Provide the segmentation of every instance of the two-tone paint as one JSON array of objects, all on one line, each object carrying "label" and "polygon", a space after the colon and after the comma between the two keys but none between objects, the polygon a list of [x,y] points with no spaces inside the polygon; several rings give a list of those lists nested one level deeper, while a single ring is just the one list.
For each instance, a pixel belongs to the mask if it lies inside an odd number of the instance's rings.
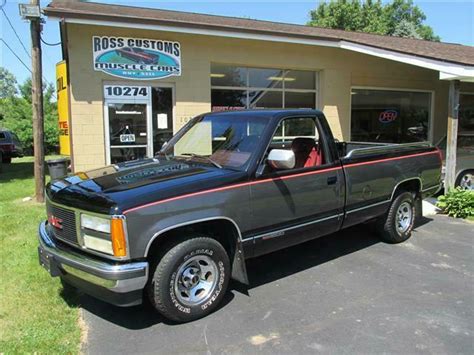
[{"label": "two-tone paint", "polygon": [[[268,119],[269,125],[245,170],[221,169],[185,158],[166,159],[162,156],[140,162],[133,162],[85,173],[79,173],[51,184],[47,190],[48,198],[55,203],[104,214],[125,216],[128,230],[129,261],[147,261],[154,244],[169,236],[169,231],[184,227],[219,221],[234,232],[229,234],[236,251],[233,262],[233,278],[246,282],[245,259],[304,242],[377,217],[386,213],[397,189],[408,189],[419,199],[423,194],[436,191],[440,184],[441,162],[439,151],[428,145],[390,145],[345,152],[334,139],[324,115],[315,110],[286,110],[270,111],[255,111],[212,113],[218,120],[218,115],[232,115],[236,120],[247,115],[260,115]],[[326,155],[326,164],[317,167],[267,172],[265,159],[274,132],[281,121],[291,117],[315,117],[320,133],[320,140]]]}]

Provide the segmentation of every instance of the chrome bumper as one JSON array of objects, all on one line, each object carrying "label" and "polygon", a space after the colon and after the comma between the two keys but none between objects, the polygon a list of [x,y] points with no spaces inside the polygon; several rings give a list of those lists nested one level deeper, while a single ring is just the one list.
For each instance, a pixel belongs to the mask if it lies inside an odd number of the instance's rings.
[{"label": "chrome bumper", "polygon": [[[48,234],[46,228],[46,222],[42,222],[39,227],[39,246],[38,248],[40,264],[47,269],[51,276],[57,276],[66,277],[70,275],[85,282],[84,284],[105,289],[114,293],[127,293],[143,289],[148,279],[148,262],[132,262],[124,264],[115,264],[94,259],[72,251],[68,251],[58,248]],[[84,289],[85,293],[89,290]]]}]

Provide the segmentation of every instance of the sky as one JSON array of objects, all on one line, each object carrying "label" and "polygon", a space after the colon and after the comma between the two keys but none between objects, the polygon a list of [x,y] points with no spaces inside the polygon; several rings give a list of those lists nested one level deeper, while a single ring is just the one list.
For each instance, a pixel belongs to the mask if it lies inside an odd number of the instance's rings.
[{"label": "sky", "polygon": [[[154,0],[142,1],[117,1],[98,1],[109,3],[166,9],[227,16],[231,16],[298,24],[305,24],[309,19],[309,12],[316,7],[318,1],[314,0],[278,1],[264,0],[258,1],[246,0],[234,1],[210,0],[203,2],[184,0],[171,2]],[[414,3],[420,7],[427,17],[426,24],[430,25],[443,42],[457,43],[474,46],[474,0],[453,0],[449,1],[433,0],[415,0]],[[31,60],[29,56],[30,44],[29,24],[21,19],[18,12],[18,3],[30,1],[0,0],[6,15],[0,12],[0,35],[3,40],[0,44],[0,66],[5,67],[15,75],[20,84],[30,76]],[[60,46],[51,46],[43,45],[43,75],[46,82],[55,83],[55,64],[62,59]],[[43,27],[42,37],[44,41],[52,44],[60,42],[58,22],[46,18]],[[6,46],[3,41],[7,43],[25,65],[19,61]],[[6,16],[9,18],[20,40],[16,36],[8,22]],[[51,1],[41,1],[41,6],[46,6]],[[26,47],[25,51],[21,43]]]}]

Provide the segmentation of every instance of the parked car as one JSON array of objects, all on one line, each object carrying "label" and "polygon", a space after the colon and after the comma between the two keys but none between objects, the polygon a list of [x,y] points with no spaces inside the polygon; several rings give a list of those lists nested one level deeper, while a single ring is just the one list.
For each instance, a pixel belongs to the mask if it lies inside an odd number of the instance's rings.
[{"label": "parked car", "polygon": [[[461,132],[458,134],[457,143],[456,174],[455,185],[467,189],[474,190],[474,131],[469,131],[467,132]],[[441,150],[443,159],[442,179],[444,180],[445,170],[446,144],[446,135],[435,145]]]},{"label": "parked car", "polygon": [[159,59],[159,55],[148,52],[140,48],[128,47],[124,47],[115,51],[119,56],[127,58],[137,63],[150,64],[157,64]]},{"label": "parked car", "polygon": [[2,162],[7,164],[11,163],[12,158],[17,157],[23,157],[23,148],[21,143],[19,139],[16,134],[8,130],[0,129],[0,150],[2,154]]},{"label": "parked car", "polygon": [[120,306],[140,305],[144,293],[150,299],[156,310],[169,319],[184,322],[202,317],[213,311],[223,299],[230,278],[248,284],[245,260],[329,234],[360,223],[374,220],[382,240],[391,243],[403,242],[410,237],[421,199],[440,189],[441,159],[439,150],[427,144],[373,144],[336,142],[323,113],[313,110],[255,110],[204,114],[193,119],[169,141],[155,158],[129,162],[75,175],[50,183],[46,188],[48,220],[39,226],[39,260],[52,276],[59,276],[64,283],[74,286],[98,298]]}]

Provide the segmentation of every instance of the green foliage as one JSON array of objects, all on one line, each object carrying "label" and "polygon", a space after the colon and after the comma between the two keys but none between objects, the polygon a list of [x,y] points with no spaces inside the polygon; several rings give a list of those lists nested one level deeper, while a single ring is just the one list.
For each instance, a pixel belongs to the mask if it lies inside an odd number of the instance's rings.
[{"label": "green foliage", "polygon": [[16,88],[17,82],[15,76],[10,72],[6,69],[2,67],[0,67],[0,99],[4,99],[4,98],[13,96],[17,93],[17,89]]},{"label": "green foliage", "polygon": [[379,0],[334,0],[329,2],[321,2],[317,8],[310,12],[311,19],[308,25],[321,27],[387,35],[427,39],[425,40],[440,41],[439,37],[435,35],[431,27],[423,24],[426,19],[425,15],[418,6],[413,5],[412,0],[397,0],[384,4]]},{"label": "green foliage", "polygon": [[[0,114],[2,117],[1,125],[17,134],[27,152],[33,153],[32,113],[31,96],[31,80],[29,79],[22,84],[18,86],[18,91],[15,86],[15,92],[11,92],[8,96],[0,98]],[[46,153],[55,152],[59,143],[58,115],[57,110],[57,104],[53,99],[55,89],[51,84],[43,86],[43,94],[44,126],[45,136],[44,141]],[[7,84],[7,82],[2,82],[2,86]],[[19,91],[19,96],[15,93]]]},{"label": "green foliage", "polygon": [[458,189],[453,189],[444,195],[438,198],[437,206],[450,216],[457,218],[465,218],[474,216],[474,191],[457,188]]},{"label": "green foliage", "polygon": [[78,300],[77,294],[64,292],[58,278],[51,278],[38,262],[37,239],[38,224],[45,219],[45,206],[32,201],[23,201],[23,198],[34,195],[33,157],[15,158],[12,164],[4,165],[0,178],[0,257],[2,270],[0,278],[1,282],[0,301],[0,354],[78,354],[80,339]]},{"label": "green foliage", "polygon": [[416,31],[416,27],[413,23],[406,20],[402,20],[396,27],[393,34],[394,36],[401,37],[419,39],[421,39],[421,35]]}]

